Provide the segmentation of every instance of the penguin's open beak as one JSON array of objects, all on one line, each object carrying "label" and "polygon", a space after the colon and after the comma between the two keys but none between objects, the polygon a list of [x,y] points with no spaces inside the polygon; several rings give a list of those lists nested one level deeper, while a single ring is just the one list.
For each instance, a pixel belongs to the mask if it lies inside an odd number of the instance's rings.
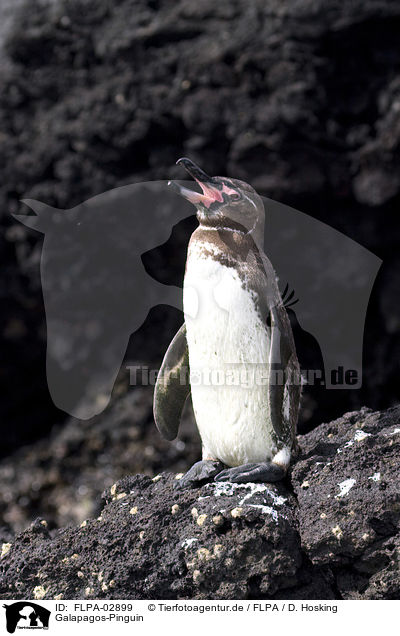
[{"label": "penguin's open beak", "polygon": [[201,203],[207,208],[217,201],[222,203],[224,201],[223,196],[221,191],[222,187],[215,178],[209,176],[198,166],[191,160],[187,158],[181,158],[176,162],[178,165],[182,164],[190,175],[195,179],[202,189],[203,194],[188,189],[180,185],[174,181],[169,181],[168,184],[170,186],[190,202],[195,205]]}]

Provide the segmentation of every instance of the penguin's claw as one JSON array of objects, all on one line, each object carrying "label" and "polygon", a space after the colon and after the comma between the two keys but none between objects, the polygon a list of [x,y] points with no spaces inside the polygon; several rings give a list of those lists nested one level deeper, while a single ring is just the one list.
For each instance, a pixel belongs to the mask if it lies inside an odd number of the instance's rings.
[{"label": "penguin's claw", "polygon": [[258,482],[270,482],[268,483],[279,481],[285,476],[285,470],[280,466],[271,462],[266,462],[264,463],[256,463],[246,464],[236,467],[226,469],[217,474],[214,480],[218,482],[223,482],[223,481],[235,483]]},{"label": "penguin's claw", "polygon": [[185,475],[174,483],[174,489],[182,490],[201,486],[206,481],[211,479],[221,472],[221,468],[225,467],[219,460],[202,460],[194,464]]}]

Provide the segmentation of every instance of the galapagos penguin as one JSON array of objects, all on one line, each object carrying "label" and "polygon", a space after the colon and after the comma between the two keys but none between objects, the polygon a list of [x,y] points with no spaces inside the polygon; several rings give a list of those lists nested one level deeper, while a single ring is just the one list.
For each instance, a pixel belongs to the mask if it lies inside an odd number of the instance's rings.
[{"label": "galapagos penguin", "polygon": [[156,382],[153,408],[155,422],[161,434],[169,440],[174,439],[178,432],[180,417],[187,397],[191,393],[196,422],[202,442],[202,460],[194,464],[176,484],[178,488],[193,487],[213,478],[218,482],[275,482],[284,477],[297,446],[296,431],[301,389],[300,371],[290,323],[279,292],[276,274],[263,249],[265,212],[262,200],[251,186],[241,181],[224,177],[210,177],[187,157],[177,160],[201,187],[202,193],[193,191],[173,181],[168,184],[196,207],[199,226],[192,234],[188,248],[183,291],[184,323],[173,339],[165,355]]}]

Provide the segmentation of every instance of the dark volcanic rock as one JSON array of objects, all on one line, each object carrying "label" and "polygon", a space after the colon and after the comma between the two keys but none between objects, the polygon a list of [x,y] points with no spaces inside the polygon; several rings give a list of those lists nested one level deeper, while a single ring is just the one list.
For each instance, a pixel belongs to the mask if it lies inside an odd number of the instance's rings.
[{"label": "dark volcanic rock", "polygon": [[400,480],[398,458],[400,439],[400,406],[383,413],[374,413],[367,409],[349,414],[300,438],[302,454],[285,484],[207,484],[201,488],[182,492],[173,489],[176,476],[164,473],[153,478],[142,475],[124,478],[106,490],[103,496],[104,506],[98,518],[85,521],[80,526],[49,531],[46,521],[38,519],[27,530],[3,543],[0,582],[0,597],[5,598],[180,598],[203,599],[262,598],[271,599],[398,598],[400,587],[398,560],[400,505]]},{"label": "dark volcanic rock", "polygon": [[328,424],[323,424],[302,439],[302,457],[292,470],[292,481],[299,506],[299,522],[303,548],[313,564],[330,564],[336,572],[337,586],[344,598],[397,598],[399,591],[398,560],[400,509],[400,408],[396,407],[384,413],[372,412],[368,409],[348,414]]},{"label": "dark volcanic rock", "polygon": [[80,523],[86,518],[98,515],[101,492],[126,474],[138,471],[152,476],[167,467],[176,472],[184,471],[200,457],[200,443],[190,402],[184,410],[178,438],[171,443],[163,439],[155,427],[152,411],[153,387],[138,387],[132,390],[121,380],[117,385],[110,405],[101,416],[85,421],[70,417],[63,426],[56,427],[47,438],[20,449],[10,457],[0,460],[0,517],[16,532],[24,530],[36,516],[44,516],[50,528]]},{"label": "dark volcanic rock", "polygon": [[[98,519],[85,522],[83,527],[59,530],[52,537],[47,531],[43,521],[38,521],[18,537],[3,561],[5,565],[1,595],[6,597],[11,593],[38,596],[38,590],[45,589],[43,597],[82,598],[244,598],[251,583],[262,593],[272,595],[276,590],[291,586],[301,561],[300,549],[294,516],[294,499],[283,488],[249,484],[242,486],[208,484],[201,489],[181,493],[173,489],[174,476],[164,474],[153,479],[140,475],[123,479],[105,493],[106,505]],[[13,555],[18,556],[12,568],[18,573],[18,580],[12,581],[6,563]]]}]

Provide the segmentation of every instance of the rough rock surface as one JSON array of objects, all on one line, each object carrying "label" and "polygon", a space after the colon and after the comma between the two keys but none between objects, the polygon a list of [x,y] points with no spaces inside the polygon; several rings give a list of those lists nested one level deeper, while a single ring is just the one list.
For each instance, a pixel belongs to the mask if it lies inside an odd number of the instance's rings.
[{"label": "rough rock surface", "polygon": [[[48,432],[53,424],[66,418],[52,406],[45,379],[45,325],[39,275],[41,238],[17,222],[9,214],[24,211],[19,199],[31,196],[65,209],[95,194],[125,183],[182,176],[174,166],[177,157],[188,154],[213,173],[227,174],[250,181],[264,195],[278,199],[333,225],[384,259],[367,315],[364,389],[340,392],[340,400],[327,391],[309,400],[305,414],[312,425],[365,403],[374,408],[386,408],[396,399],[400,320],[397,309],[398,225],[400,124],[399,32],[400,4],[389,0],[356,0],[346,3],[335,0],[270,1],[224,0],[182,0],[159,3],[151,0],[85,0],[26,3],[22,11],[13,17],[21,2],[4,3],[0,37],[5,40],[0,59],[0,126],[1,148],[0,169],[1,259],[0,298],[4,307],[1,319],[3,369],[0,375],[1,390],[2,454]],[[182,261],[154,261],[154,271],[166,281],[182,274]],[[164,347],[141,334],[137,342],[144,359],[160,360]],[[166,342],[179,325],[180,317],[164,314],[148,322],[164,331]],[[169,254],[184,253],[185,240],[181,240]]]},{"label": "rough rock surface", "polygon": [[5,598],[145,598],[230,599],[236,598],[297,599],[395,599],[400,593],[399,555],[400,491],[399,451],[400,445],[400,406],[381,413],[366,409],[348,414],[300,438],[302,453],[286,482],[278,484],[208,484],[193,490],[181,492],[172,488],[177,476],[164,473],[153,478],[142,475],[124,478],[104,491],[101,516],[83,522],[81,526],[50,531],[45,520],[38,519],[25,531],[14,538],[3,535],[0,583],[0,597]]},{"label": "rough rock surface", "polygon": [[344,598],[398,598],[400,581],[400,539],[399,534],[400,508],[400,408],[396,407],[384,413],[372,412],[368,409],[346,414],[341,418],[328,424],[323,424],[314,431],[301,438],[302,458],[294,467],[292,473],[292,482],[299,507],[299,528],[303,549],[314,565],[329,565],[335,573],[337,587]]},{"label": "rough rock surface", "polygon": [[0,460],[0,517],[5,525],[15,532],[23,530],[38,516],[44,516],[50,528],[80,524],[84,519],[98,514],[100,498],[102,491],[127,474],[138,472],[153,476],[168,466],[169,470],[180,472],[185,470],[199,458],[201,452],[199,435],[194,423],[193,413],[190,402],[185,407],[178,438],[171,443],[163,439],[155,427],[152,410],[153,388],[149,386],[126,392],[125,382],[121,379],[113,396],[112,403],[101,416],[85,421],[70,417],[65,424],[54,428],[48,437],[31,445],[24,446],[9,457]]}]

